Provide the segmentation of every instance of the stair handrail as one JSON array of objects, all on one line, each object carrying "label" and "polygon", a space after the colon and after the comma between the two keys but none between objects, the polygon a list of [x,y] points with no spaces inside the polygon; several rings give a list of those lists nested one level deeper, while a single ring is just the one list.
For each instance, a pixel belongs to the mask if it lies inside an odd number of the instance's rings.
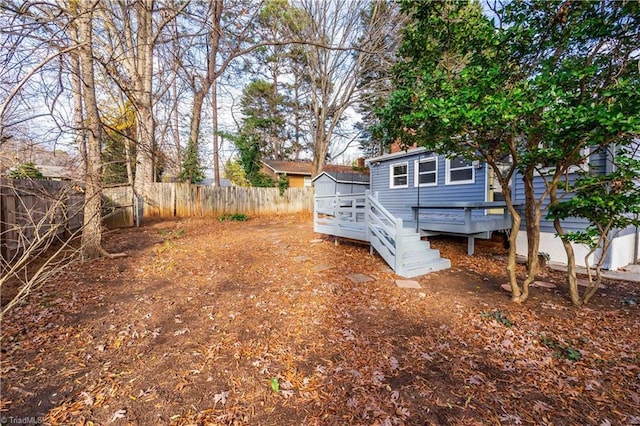
[{"label": "stair handrail", "polygon": [[399,223],[402,224],[402,218],[397,218],[388,211],[368,190],[366,194],[371,206],[375,206],[375,208],[382,212],[384,217],[395,225]]},{"label": "stair handrail", "polygon": [[[366,214],[367,236],[371,244],[371,248],[375,248],[372,241],[371,234],[376,232],[371,227],[371,222],[369,219],[369,215],[376,216],[378,221],[381,223],[386,220],[389,224],[388,229],[392,243],[393,249],[383,240],[379,239],[393,255],[393,265],[389,265],[396,271],[398,270],[399,262],[401,262],[400,256],[402,252],[401,244],[402,245],[401,232],[403,228],[403,220],[394,216],[367,190],[367,210]],[[381,214],[374,214],[374,208]]]}]

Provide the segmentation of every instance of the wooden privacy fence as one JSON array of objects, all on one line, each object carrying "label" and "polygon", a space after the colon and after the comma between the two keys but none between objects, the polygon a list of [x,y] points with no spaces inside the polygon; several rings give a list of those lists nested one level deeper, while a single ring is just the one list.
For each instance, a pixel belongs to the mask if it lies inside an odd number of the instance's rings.
[{"label": "wooden privacy fence", "polygon": [[[150,193],[143,203],[137,203],[131,187],[127,186],[103,188],[103,224],[109,228],[134,226],[139,207],[144,207],[144,217],[183,217],[242,213],[249,214],[313,212],[313,188],[288,188],[281,196],[278,188],[229,187],[219,187],[172,183],[155,183],[150,186]],[[84,191],[81,185],[71,181],[20,180],[0,178],[0,258],[7,260],[18,254],[38,240],[56,238],[65,240],[83,228]]]},{"label": "wooden privacy fence", "polygon": [[135,212],[133,190],[131,186],[120,186],[103,188],[102,195],[102,203],[103,225],[110,229],[126,227],[130,227],[134,225],[135,221]]},{"label": "wooden privacy fence", "polygon": [[[59,181],[0,178],[0,258],[9,260],[37,241],[42,242],[54,239],[66,240],[83,227],[84,190],[81,185],[70,181]],[[132,226],[134,221],[133,210],[133,193],[130,187],[105,188],[103,192],[103,224],[110,228]]]},{"label": "wooden privacy fence", "polygon": [[236,187],[219,187],[187,184],[181,183],[156,183],[151,186],[150,195],[145,199],[144,212],[144,217],[182,217],[216,215],[241,213],[246,214],[259,214],[309,212],[313,212],[313,188],[288,188],[281,196],[278,188]]},{"label": "wooden privacy fence", "polygon": [[84,200],[84,194],[81,187],[71,182],[39,180],[19,180],[0,178],[0,255],[6,260],[37,240],[57,238],[66,239],[74,232],[82,227],[82,212]]}]

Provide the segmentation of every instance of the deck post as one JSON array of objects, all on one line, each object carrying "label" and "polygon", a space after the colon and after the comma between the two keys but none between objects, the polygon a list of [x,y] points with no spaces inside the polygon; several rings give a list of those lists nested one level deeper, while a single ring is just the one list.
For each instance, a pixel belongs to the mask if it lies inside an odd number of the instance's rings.
[{"label": "deck post", "polygon": [[395,245],[394,262],[395,264],[394,271],[402,276],[403,271],[398,272],[402,266],[402,262],[401,255],[403,252],[403,220],[400,218],[398,218],[396,223],[395,236],[394,234]]},{"label": "deck post", "polygon": [[469,236],[468,239],[468,255],[471,256],[474,254],[474,247],[475,237],[471,236]]},{"label": "deck post", "polygon": [[[365,230],[365,241],[369,242],[369,244],[371,240],[370,238],[369,221],[370,223],[369,217],[370,213],[371,205],[369,198],[370,194],[370,190],[365,190],[365,209],[364,218],[365,224],[364,222]],[[373,252],[373,248],[370,243],[370,249],[371,255]]]}]

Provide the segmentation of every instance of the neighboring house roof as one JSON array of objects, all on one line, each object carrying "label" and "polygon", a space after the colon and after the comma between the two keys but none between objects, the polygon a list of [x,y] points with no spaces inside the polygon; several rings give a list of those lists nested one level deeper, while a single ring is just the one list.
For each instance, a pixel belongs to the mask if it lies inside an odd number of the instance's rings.
[{"label": "neighboring house roof", "polygon": [[[313,180],[317,179],[323,172],[333,179],[337,181],[352,182],[358,182],[369,183],[369,170],[354,170],[352,166],[336,165],[328,164],[324,166],[322,173],[316,176]],[[291,161],[269,160],[262,160],[263,164],[270,169],[276,174],[280,174],[312,176],[312,163],[307,161]]]},{"label": "neighboring house roof", "polygon": [[274,173],[279,174],[284,173],[290,175],[300,175],[311,176],[312,172],[312,166],[311,162],[301,161],[292,161],[270,160],[262,160],[263,164],[267,167],[271,169]]}]

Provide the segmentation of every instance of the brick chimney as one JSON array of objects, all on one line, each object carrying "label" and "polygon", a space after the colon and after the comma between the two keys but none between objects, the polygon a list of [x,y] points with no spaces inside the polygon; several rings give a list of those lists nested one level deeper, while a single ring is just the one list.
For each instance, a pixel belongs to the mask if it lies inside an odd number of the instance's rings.
[{"label": "brick chimney", "polygon": [[417,144],[415,141],[411,146],[407,146],[403,147],[400,142],[399,140],[395,140],[390,146],[390,153],[394,153],[403,151],[415,148],[417,148]]}]

